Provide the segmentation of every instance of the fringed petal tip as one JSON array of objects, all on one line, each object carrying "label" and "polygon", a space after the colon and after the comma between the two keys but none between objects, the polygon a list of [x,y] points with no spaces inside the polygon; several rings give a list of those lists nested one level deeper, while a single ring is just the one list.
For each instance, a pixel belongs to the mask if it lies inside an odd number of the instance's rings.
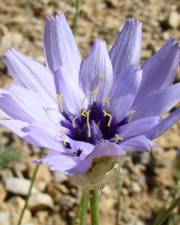
[{"label": "fringed petal tip", "polygon": [[56,20],[60,20],[58,21],[62,20],[66,20],[66,18],[64,14],[65,13],[59,13],[53,16],[46,16],[46,21],[52,22],[51,21],[55,22]]},{"label": "fringed petal tip", "polygon": [[15,48],[11,48],[6,50],[5,50],[2,55],[3,59],[6,60],[11,54],[16,53],[17,50]]},{"label": "fringed petal tip", "polygon": [[142,22],[133,18],[126,18],[125,22],[125,26],[126,24],[129,25],[137,25],[142,26]]}]

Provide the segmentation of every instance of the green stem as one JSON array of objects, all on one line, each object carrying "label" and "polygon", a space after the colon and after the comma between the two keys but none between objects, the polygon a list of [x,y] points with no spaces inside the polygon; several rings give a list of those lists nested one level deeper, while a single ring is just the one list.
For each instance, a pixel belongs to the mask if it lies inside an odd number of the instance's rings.
[{"label": "green stem", "polygon": [[25,211],[27,208],[29,200],[32,190],[37,174],[39,167],[39,165],[37,164],[34,171],[32,179],[31,178],[31,183],[27,194],[24,206],[22,210],[19,218],[18,221],[17,225],[21,225],[22,223],[23,218]]},{"label": "green stem", "polygon": [[80,0],[76,0],[76,7],[75,11],[76,9],[74,18],[73,23],[72,29],[74,34],[76,32],[78,19],[80,12]]},{"label": "green stem", "polygon": [[92,191],[89,191],[90,197],[90,201],[91,217],[91,225],[99,225],[99,195],[98,191],[94,190],[90,190]]},{"label": "green stem", "polygon": [[175,199],[169,208],[163,212],[161,214],[156,220],[154,224],[152,225],[159,225],[163,224],[163,223],[168,217],[172,211],[176,206],[180,205],[180,197],[177,197],[179,198]]},{"label": "green stem", "polygon": [[86,192],[85,194],[84,192],[81,199],[80,208],[80,225],[85,225],[86,223],[86,217],[88,205],[88,200]]}]

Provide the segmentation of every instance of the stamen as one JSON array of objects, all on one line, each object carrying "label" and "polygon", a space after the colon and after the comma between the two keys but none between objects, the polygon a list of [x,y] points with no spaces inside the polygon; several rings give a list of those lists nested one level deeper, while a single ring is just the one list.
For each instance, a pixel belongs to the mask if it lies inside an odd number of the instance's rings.
[{"label": "stamen", "polygon": [[123,140],[123,137],[119,136],[121,135],[115,134],[115,141],[116,145],[118,142]]},{"label": "stamen", "polygon": [[88,110],[88,111],[83,109],[81,113],[81,115],[85,117],[87,120],[88,133],[88,137],[91,138],[91,133],[90,120],[89,115],[90,117],[90,110]]},{"label": "stamen", "polygon": [[104,116],[110,117],[109,118],[109,120],[107,126],[110,127],[112,122],[112,115],[104,110],[103,109]]},{"label": "stamen", "polygon": [[57,95],[58,105],[59,109],[60,107],[61,112],[63,112],[62,102],[63,98],[63,93],[59,94]]},{"label": "stamen", "polygon": [[136,112],[136,110],[131,110],[130,113],[128,120],[129,123],[132,121],[133,117]]},{"label": "stamen", "polygon": [[75,116],[72,121],[73,127],[76,128],[77,127],[75,121],[76,123],[76,121],[81,115],[82,114]]}]

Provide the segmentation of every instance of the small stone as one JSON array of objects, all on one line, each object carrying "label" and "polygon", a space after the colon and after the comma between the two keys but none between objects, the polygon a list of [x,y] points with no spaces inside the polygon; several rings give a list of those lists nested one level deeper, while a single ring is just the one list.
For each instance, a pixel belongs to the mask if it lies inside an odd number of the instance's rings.
[{"label": "small stone", "polygon": [[173,28],[177,28],[180,24],[180,14],[178,12],[174,11],[172,11],[169,16],[168,21],[169,25]]},{"label": "small stone", "polygon": [[53,176],[53,181],[57,183],[62,183],[68,180],[67,176],[64,175],[60,173],[56,172],[55,172]]},{"label": "small stone", "polygon": [[[7,206],[8,204],[8,208],[11,214],[11,217],[12,225],[16,225],[19,218],[19,216],[24,206],[25,202],[25,200],[20,197],[15,196],[17,197],[13,197],[8,201]],[[26,209],[24,213],[23,220],[22,219],[23,224],[26,223],[30,222],[31,218],[31,211],[30,213],[29,209]]]},{"label": "small stone", "polygon": [[[48,166],[44,165],[41,165],[39,168],[39,170],[37,174],[36,180],[37,184],[39,181],[43,181],[47,183],[49,183],[51,180],[51,174]],[[34,164],[30,161],[28,164],[28,178],[30,178],[31,179],[33,175],[36,165]]]},{"label": "small stone", "polygon": [[[5,187],[7,191],[14,194],[18,194],[24,196],[26,196],[28,192],[31,182],[30,180],[26,179],[12,177],[8,177],[10,178],[5,179]],[[38,192],[37,191],[34,187],[32,190],[32,193]]]},{"label": "small stone", "polygon": [[134,193],[138,193],[141,192],[141,188],[139,184],[136,182],[132,182],[131,184],[132,190]]},{"label": "small stone", "polygon": [[0,183],[0,201],[3,201],[6,197],[6,192],[3,185]]},{"label": "small stone", "polygon": [[0,225],[10,225],[10,213],[5,211],[1,211],[0,214]]},{"label": "small stone", "polygon": [[42,193],[36,193],[32,195],[31,196],[29,202],[29,206],[32,211],[36,211],[45,209],[50,208],[52,209],[54,205],[53,202],[53,200],[50,195]]},{"label": "small stone", "polygon": [[60,204],[62,208],[66,210],[67,209],[72,209],[74,204],[75,204],[76,200],[73,198],[67,195],[65,195],[61,197],[60,200]]}]

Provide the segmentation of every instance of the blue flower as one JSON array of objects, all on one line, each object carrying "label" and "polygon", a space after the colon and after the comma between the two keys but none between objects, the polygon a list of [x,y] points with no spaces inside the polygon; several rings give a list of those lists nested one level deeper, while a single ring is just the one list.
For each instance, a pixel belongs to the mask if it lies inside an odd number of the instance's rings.
[{"label": "blue flower", "polygon": [[180,101],[180,84],[172,84],[180,61],[180,45],[174,38],[170,38],[164,46],[142,66],[138,65],[140,61],[141,47],[142,24],[132,19],[126,20],[124,27],[112,48],[108,51],[106,44],[103,40],[96,40],[89,55],[86,59],[82,59],[71,30],[63,14],[46,18],[44,40],[45,44],[46,66],[39,64],[13,49],[8,51],[4,55],[4,61],[9,71],[16,83],[7,89],[0,91],[1,124],[7,127],[28,142],[39,147],[50,148],[50,153],[38,162],[49,164],[53,170],[69,175],[77,175],[89,173],[97,168],[97,162],[102,162],[107,165],[108,171],[113,168],[119,158],[123,157],[129,151],[137,151],[142,152],[151,150],[155,146],[153,139],[161,135],[180,118],[180,109],[176,110],[163,120],[162,116],[174,107]]}]

